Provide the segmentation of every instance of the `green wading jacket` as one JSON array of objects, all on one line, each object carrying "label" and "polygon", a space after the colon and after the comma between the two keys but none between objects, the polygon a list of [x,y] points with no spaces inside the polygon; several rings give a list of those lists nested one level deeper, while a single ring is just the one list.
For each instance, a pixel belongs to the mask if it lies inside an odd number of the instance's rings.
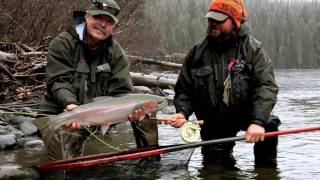
[{"label": "green wading jacket", "polygon": [[104,46],[93,52],[88,50],[85,37],[86,27],[83,14],[75,18],[74,24],[70,26],[67,30],[59,35],[50,43],[47,57],[48,61],[46,68],[46,75],[47,91],[40,104],[40,112],[48,114],[57,114],[62,112],[68,104],[83,104],[91,102],[94,97],[101,96],[111,96],[119,94],[132,92],[133,86],[129,71],[129,62],[119,44],[110,37],[106,40]]},{"label": "green wading jacket", "polygon": [[[193,47],[187,55],[179,76],[175,89],[175,95],[174,102],[177,112],[181,112],[188,118],[194,112],[198,119],[204,119],[206,124],[227,124],[240,122],[248,124],[253,123],[258,124],[263,126],[268,118],[276,102],[278,90],[274,77],[273,64],[266,54],[260,43],[254,37],[249,34],[249,28],[244,22],[240,29],[236,44],[233,48],[226,49],[221,51],[212,49],[208,45],[208,38],[204,38]],[[246,95],[246,100],[237,106],[226,106],[223,102],[224,82],[228,75],[227,66],[231,59],[245,60],[249,70],[245,75],[244,81],[246,85],[244,89]]]}]

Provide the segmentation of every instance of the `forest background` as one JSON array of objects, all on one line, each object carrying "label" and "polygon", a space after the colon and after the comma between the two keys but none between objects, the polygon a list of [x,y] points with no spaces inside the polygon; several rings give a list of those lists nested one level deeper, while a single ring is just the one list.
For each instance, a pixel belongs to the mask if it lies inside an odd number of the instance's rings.
[{"label": "forest background", "polygon": [[[115,31],[115,37],[123,47],[127,54],[136,55],[149,58],[155,58],[175,53],[184,54],[200,39],[205,35],[207,22],[203,17],[206,13],[210,0],[116,0],[119,4],[122,10],[120,16],[120,22]],[[252,34],[261,42],[278,69],[299,68],[320,68],[320,0],[244,0],[249,14],[249,21],[251,25]],[[73,10],[85,10],[91,0],[62,0],[0,0],[0,50],[5,51],[10,51],[10,47],[3,45],[10,43],[23,43],[37,50],[46,50],[48,43],[58,34],[64,30],[71,19]]]}]

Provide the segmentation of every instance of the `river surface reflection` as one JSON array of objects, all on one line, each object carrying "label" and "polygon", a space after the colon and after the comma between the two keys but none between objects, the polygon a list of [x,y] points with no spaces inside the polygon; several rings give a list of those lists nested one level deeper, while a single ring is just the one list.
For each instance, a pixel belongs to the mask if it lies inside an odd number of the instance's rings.
[{"label": "river surface reflection", "polygon": [[[104,167],[99,171],[92,171],[94,167],[80,170],[88,176],[82,176],[76,175],[74,179],[89,178],[91,173],[92,179],[114,179],[127,177],[129,174],[129,179],[320,179],[320,132],[309,132],[304,133],[280,136],[278,150],[278,164],[277,168],[254,168],[253,145],[242,142],[237,142],[234,151],[234,156],[236,160],[234,168],[226,168],[213,164],[209,166],[203,166],[203,159],[199,148],[195,149],[188,165],[184,167],[167,170],[160,169],[157,171],[147,171],[148,166],[138,172],[130,172],[130,169],[123,169],[119,171],[115,171]],[[320,124],[320,70],[276,70],[276,79],[279,85],[280,89],[276,106],[273,113],[279,116],[282,122],[279,130],[307,127]],[[45,149],[41,148],[39,149],[29,149],[0,152],[0,164],[13,164],[32,165],[46,161],[45,153]],[[123,142],[116,145],[120,148],[134,147],[132,132],[127,123],[114,128],[104,140],[112,144],[115,142]],[[165,125],[159,125],[159,145],[165,145],[178,144],[183,143],[179,134],[179,130]],[[108,149],[92,139],[86,143],[85,154],[91,154],[108,151]],[[158,115],[174,113],[174,106],[169,106],[163,111]],[[243,135],[244,131],[238,134]],[[97,172],[102,173],[97,176]]]}]

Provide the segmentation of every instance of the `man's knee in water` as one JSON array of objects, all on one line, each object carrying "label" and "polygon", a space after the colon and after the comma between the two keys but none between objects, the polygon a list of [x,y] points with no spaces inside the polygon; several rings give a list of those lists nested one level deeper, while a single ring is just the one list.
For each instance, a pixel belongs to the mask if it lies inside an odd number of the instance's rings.
[{"label": "man's knee in water", "polygon": [[[267,165],[265,166],[272,165],[276,165],[277,152],[278,138],[279,137],[269,137],[271,138],[266,138],[263,142],[259,142],[255,143],[254,148],[255,161],[256,165]],[[268,132],[277,131],[280,124],[281,124],[280,120],[277,116],[271,115],[265,125],[265,131]]]}]

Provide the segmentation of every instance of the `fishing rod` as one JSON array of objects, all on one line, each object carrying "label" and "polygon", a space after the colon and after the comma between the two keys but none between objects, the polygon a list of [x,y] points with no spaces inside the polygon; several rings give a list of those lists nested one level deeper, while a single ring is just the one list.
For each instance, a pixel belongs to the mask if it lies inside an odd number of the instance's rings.
[{"label": "fishing rod", "polygon": [[[118,152],[108,153],[104,153],[95,155],[85,156],[56,161],[38,165],[35,167],[41,171],[66,170],[78,167],[84,167],[96,165],[101,164],[106,164],[115,162],[120,161],[136,159],[146,157],[167,153],[180,150],[192,148],[196,148],[202,146],[220,143],[233,142],[242,140],[246,140],[244,134],[243,136],[239,136],[210,140],[187,144],[174,145],[165,147],[154,147],[140,148]],[[311,127],[295,129],[277,131],[264,133],[265,138],[268,138],[277,136],[297,133],[315,131],[320,131],[320,126],[314,126],[316,127]]]}]

